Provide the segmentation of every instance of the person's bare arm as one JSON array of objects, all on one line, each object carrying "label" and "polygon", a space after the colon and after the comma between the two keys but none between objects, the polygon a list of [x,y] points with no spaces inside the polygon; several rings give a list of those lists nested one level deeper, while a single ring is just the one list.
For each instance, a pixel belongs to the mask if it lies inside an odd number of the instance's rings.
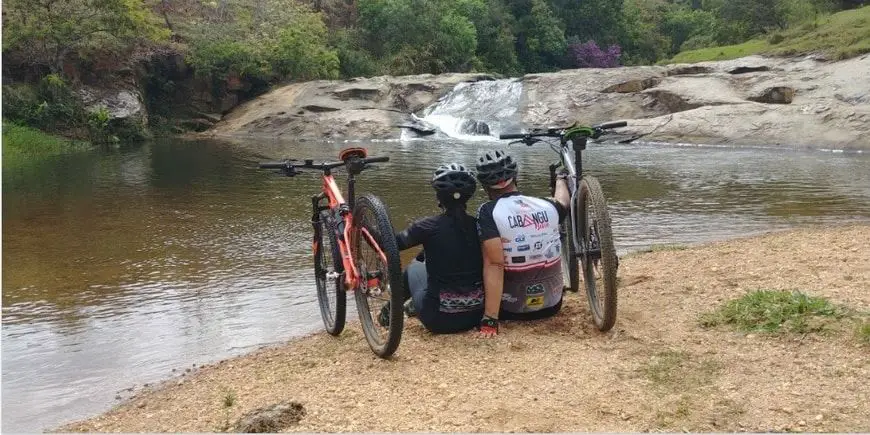
[{"label": "person's bare arm", "polygon": [[[483,271],[485,298],[484,315],[496,319],[498,318],[503,290],[504,276],[504,267],[503,246],[500,238],[493,238],[483,242],[482,246],[483,262]],[[495,334],[483,334],[486,336],[491,336]]]}]

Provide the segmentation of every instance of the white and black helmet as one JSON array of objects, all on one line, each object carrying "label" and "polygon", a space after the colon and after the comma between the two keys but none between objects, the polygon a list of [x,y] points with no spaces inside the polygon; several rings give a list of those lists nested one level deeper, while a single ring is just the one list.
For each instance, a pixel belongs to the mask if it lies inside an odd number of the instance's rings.
[{"label": "white and black helmet", "polygon": [[451,163],[439,166],[436,170],[430,183],[435,190],[440,201],[445,202],[456,201],[461,202],[465,202],[472,197],[477,187],[477,184],[474,174],[462,165],[457,163]]},{"label": "white and black helmet", "polygon": [[506,182],[516,179],[518,172],[518,166],[511,156],[500,150],[494,150],[486,153],[478,158],[476,167],[477,171],[477,178],[480,183],[487,187],[491,187],[502,188]]}]

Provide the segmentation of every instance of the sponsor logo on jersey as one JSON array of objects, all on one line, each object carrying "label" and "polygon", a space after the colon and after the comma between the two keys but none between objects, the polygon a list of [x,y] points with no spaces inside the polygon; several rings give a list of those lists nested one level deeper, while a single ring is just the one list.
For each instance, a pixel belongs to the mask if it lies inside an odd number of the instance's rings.
[{"label": "sponsor logo on jersey", "polygon": [[541,283],[535,283],[537,284],[530,285],[526,287],[526,294],[530,296],[535,295],[539,295],[544,294],[546,290],[545,289],[544,285]]},{"label": "sponsor logo on jersey", "polygon": [[523,234],[519,234],[521,235],[517,235],[515,239],[515,242],[520,243],[525,241],[525,235]]},{"label": "sponsor logo on jersey", "polygon": [[541,307],[544,305],[545,297],[543,296],[532,296],[526,298],[526,305],[528,308],[532,308]]},{"label": "sponsor logo on jersey", "polygon": [[508,293],[503,293],[502,296],[502,301],[505,302],[513,303],[518,301],[518,298]]},{"label": "sponsor logo on jersey", "polygon": [[515,264],[519,264],[527,262],[526,261],[526,257],[524,256],[513,256],[515,257],[511,257],[511,262]]},{"label": "sponsor logo on jersey", "polygon": [[555,244],[553,245],[552,245],[545,251],[544,255],[547,259],[551,259],[555,257],[555,256],[559,254],[559,245]]},{"label": "sponsor logo on jersey", "polygon": [[540,254],[536,254],[529,257],[529,259],[533,261],[535,260],[539,260],[543,258],[544,256]]},{"label": "sponsor logo on jersey", "polygon": [[539,250],[543,248],[543,243],[540,241],[534,243],[534,249]]},{"label": "sponsor logo on jersey", "polygon": [[519,228],[534,227],[537,231],[546,228],[549,224],[549,217],[547,211],[539,211],[530,213],[518,215],[508,216],[508,220],[509,228]]},{"label": "sponsor logo on jersey", "polygon": [[517,246],[517,251],[521,252],[525,251],[529,251],[531,248],[531,246],[529,245],[519,245],[521,246]]},{"label": "sponsor logo on jersey", "polygon": [[506,247],[502,249],[504,250],[502,251],[507,252],[512,252],[513,249],[509,247]]},{"label": "sponsor logo on jersey", "polygon": [[514,202],[516,204],[522,209],[532,209],[532,208],[529,204],[525,203],[522,199],[515,199]]}]

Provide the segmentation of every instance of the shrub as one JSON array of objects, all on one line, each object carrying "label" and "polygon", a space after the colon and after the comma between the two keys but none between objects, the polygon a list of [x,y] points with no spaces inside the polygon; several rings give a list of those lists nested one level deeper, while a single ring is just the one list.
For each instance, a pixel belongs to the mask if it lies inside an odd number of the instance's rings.
[{"label": "shrub", "polygon": [[615,44],[608,47],[606,51],[601,49],[596,42],[591,40],[584,43],[576,42],[572,42],[568,47],[569,57],[569,61],[572,66],[578,68],[611,68],[620,66],[621,48]]}]

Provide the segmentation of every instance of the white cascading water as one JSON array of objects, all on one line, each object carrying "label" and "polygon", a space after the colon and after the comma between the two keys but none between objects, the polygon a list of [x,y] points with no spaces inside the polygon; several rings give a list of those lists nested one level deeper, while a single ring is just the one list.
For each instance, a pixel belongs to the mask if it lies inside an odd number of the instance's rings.
[{"label": "white cascading water", "polygon": [[449,137],[464,140],[495,140],[502,131],[512,131],[519,123],[517,115],[522,89],[522,81],[515,79],[500,79],[483,81],[458,83],[452,91],[443,97],[435,104],[425,109],[422,117],[417,119],[438,129],[440,133]]}]

